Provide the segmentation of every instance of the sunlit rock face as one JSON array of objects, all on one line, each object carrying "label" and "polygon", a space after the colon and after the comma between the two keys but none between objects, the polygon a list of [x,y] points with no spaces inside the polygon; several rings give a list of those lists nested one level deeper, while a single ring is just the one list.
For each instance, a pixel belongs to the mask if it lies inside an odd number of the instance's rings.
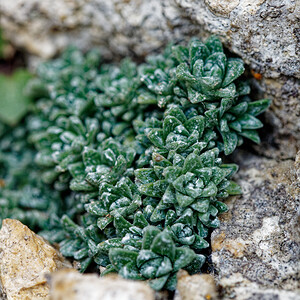
[{"label": "sunlit rock face", "polygon": [[42,238],[30,230],[27,226],[23,225],[20,221],[12,219],[4,219],[0,233],[0,285],[2,285],[2,290],[4,299],[12,300],[31,299],[49,299],[49,286],[47,283],[46,275],[57,270],[71,267],[71,264],[55,249]]}]

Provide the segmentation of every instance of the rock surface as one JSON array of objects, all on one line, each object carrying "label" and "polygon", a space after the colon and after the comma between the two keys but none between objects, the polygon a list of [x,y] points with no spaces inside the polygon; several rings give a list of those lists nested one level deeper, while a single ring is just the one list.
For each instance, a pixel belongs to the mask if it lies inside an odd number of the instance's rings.
[{"label": "rock surface", "polygon": [[177,285],[177,289],[174,300],[214,300],[219,299],[214,279],[211,275],[207,274],[198,274],[190,276],[186,271],[181,270],[177,276],[178,281]]},{"label": "rock surface", "polygon": [[180,42],[196,35],[205,36],[212,33],[220,36],[227,47],[236,54],[241,56],[253,71],[253,76],[259,80],[258,84],[265,97],[270,97],[274,100],[267,116],[267,121],[273,129],[269,136],[268,147],[259,148],[264,155],[275,158],[293,158],[300,147],[300,97],[299,93],[300,63],[300,31],[299,24],[300,2],[296,0],[181,0],[150,0],[146,1],[134,0],[76,0],[72,1],[54,0],[13,0],[15,1],[0,1],[0,26],[13,45],[24,50],[33,55],[30,60],[34,65],[35,57],[49,58],[55,55],[68,45],[73,44],[85,49],[95,46],[101,49],[103,55],[109,58],[123,57],[127,55],[142,57],[163,47],[169,41]]},{"label": "rock surface", "polygon": [[241,300],[248,299],[300,299],[300,216],[299,212],[300,192],[299,167],[299,153],[295,162],[291,160],[282,161],[278,163],[274,160],[262,158],[240,151],[235,157],[241,168],[236,178],[243,189],[243,197],[234,197],[228,200],[229,211],[221,217],[221,227],[212,233],[212,260],[218,274],[218,282],[222,289],[223,299],[237,299]]},{"label": "rock surface", "polygon": [[144,282],[124,280],[116,275],[113,275],[100,278],[96,275],[83,275],[74,270],[63,270],[52,274],[50,278],[51,292],[50,291],[51,300],[60,300],[64,299],[73,300],[144,300],[154,300],[155,298],[154,291]]},{"label": "rock surface", "polygon": [[281,74],[300,78],[300,61],[297,53],[299,49],[300,31],[296,24],[298,19],[300,6],[297,0],[249,0],[245,1],[237,0],[167,0],[163,1],[155,0],[144,1],[136,0],[115,0],[111,1],[97,0],[88,1],[84,0],[69,1],[55,0],[16,0],[14,1],[2,1],[0,5],[1,17],[1,24],[8,38],[20,47],[26,48],[29,52],[44,57],[50,57],[57,53],[60,49],[71,43],[75,43],[82,47],[89,47],[93,45],[100,45],[109,50],[121,55],[135,53],[141,56],[165,45],[170,40],[181,40],[200,31],[212,33],[220,35],[232,51],[240,55],[260,73],[266,73],[267,77],[276,77]]},{"label": "rock surface", "polygon": [[58,251],[51,246],[42,238],[34,233],[26,226],[17,220],[5,219],[0,230],[0,282],[2,286],[3,294],[2,296],[5,300],[4,295],[9,300],[49,299],[49,287],[45,275],[59,269],[71,267],[70,263],[65,260]]}]

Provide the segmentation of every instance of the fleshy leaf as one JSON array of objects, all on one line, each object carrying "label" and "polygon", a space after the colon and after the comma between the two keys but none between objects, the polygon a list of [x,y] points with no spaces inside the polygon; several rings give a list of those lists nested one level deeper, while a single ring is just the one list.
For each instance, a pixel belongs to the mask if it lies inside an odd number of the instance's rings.
[{"label": "fleshy leaf", "polygon": [[154,238],[154,239],[151,245],[151,251],[152,251],[160,255],[169,257],[172,260],[172,262],[175,256],[175,245],[170,234],[165,231],[164,231],[160,233]]},{"label": "fleshy leaf", "polygon": [[186,248],[180,247],[182,248],[177,248],[176,251],[175,262],[174,260],[173,270],[176,271],[187,266],[195,259],[196,255],[194,251],[188,248]]},{"label": "fleshy leaf", "polygon": [[118,270],[119,270],[124,267],[129,263],[135,262],[137,258],[138,254],[136,252],[123,249],[119,248],[111,248],[109,251],[109,258],[113,266]]},{"label": "fleshy leaf", "polygon": [[241,59],[232,58],[230,59],[229,59],[227,63],[227,67],[225,75],[223,79],[222,86],[223,87],[227,86],[228,85],[243,74],[244,70],[245,70],[243,62]]}]

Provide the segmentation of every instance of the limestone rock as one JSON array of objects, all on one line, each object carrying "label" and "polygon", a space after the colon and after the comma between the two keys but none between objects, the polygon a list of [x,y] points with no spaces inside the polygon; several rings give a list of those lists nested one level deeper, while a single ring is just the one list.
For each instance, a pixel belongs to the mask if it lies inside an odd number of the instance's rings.
[{"label": "limestone rock", "polygon": [[31,53],[44,57],[53,56],[60,49],[71,43],[75,43],[82,47],[89,47],[93,45],[100,45],[109,50],[122,55],[132,53],[143,55],[159,48],[170,40],[181,40],[185,37],[196,34],[200,31],[212,33],[220,35],[232,51],[242,56],[257,72],[266,73],[267,77],[276,77],[281,74],[300,78],[299,57],[299,29],[296,25],[300,7],[299,2],[295,0],[251,0],[244,1],[236,0],[232,1],[224,0],[167,0],[163,1],[155,0],[144,1],[134,0],[130,1],[118,0],[109,1],[101,0],[77,0],[73,1],[53,0],[15,0],[13,1],[2,1],[0,5],[1,17],[1,25],[7,37],[20,47],[24,47]]},{"label": "limestone rock", "polygon": [[180,270],[177,276],[178,281],[176,295],[174,300],[214,300],[219,299],[214,279],[211,275],[207,274],[198,274],[190,276],[186,271]]},{"label": "limestone rock", "polygon": [[300,148],[300,80],[292,77],[282,76],[276,79],[270,78],[265,78],[260,81],[260,88],[264,91],[261,95],[262,98],[267,98],[272,99],[272,104],[269,110],[265,114],[265,122],[266,124],[261,135],[263,137],[261,145],[254,146],[255,150],[259,153],[270,158],[283,159],[293,159]]},{"label": "limestone rock", "polygon": [[299,161],[288,160],[279,162],[271,159],[261,158],[251,154],[239,151],[235,157],[241,168],[236,177],[243,190],[243,195],[239,197],[233,197],[228,200],[229,211],[221,216],[221,227],[212,233],[212,260],[218,274],[218,282],[222,289],[224,299],[236,299],[240,300],[249,299],[300,299],[300,225],[299,205],[300,201],[300,180],[296,177],[299,172]]},{"label": "limestone rock", "polygon": [[63,268],[71,267],[70,263],[65,260],[58,251],[51,246],[42,238],[34,233],[26,226],[17,220],[9,219],[4,219],[2,225],[0,232],[0,280],[3,292],[6,296],[8,300],[45,299],[49,299],[49,287],[45,278],[45,275],[56,270]]},{"label": "limestone rock", "polygon": [[87,274],[83,275],[74,270],[63,270],[52,274],[50,277],[51,295],[51,300],[60,300],[64,299],[73,300],[154,300],[154,292],[145,282],[125,280],[116,275],[112,275],[100,278],[96,275]]},{"label": "limestone rock", "polygon": [[280,74],[300,78],[299,40],[299,30],[296,24],[299,13],[300,6],[298,1],[290,0],[276,1],[278,0],[246,0],[242,1],[214,0],[193,1],[189,0],[175,0],[178,5],[188,14],[190,18],[202,26],[204,30],[222,36],[224,41],[232,51],[243,57],[243,59],[249,63],[255,71],[268,77],[276,78]]},{"label": "limestone rock", "polygon": [[184,33],[191,35],[195,27],[191,25],[189,20],[179,16],[176,4],[172,1],[163,1],[155,0],[143,1],[135,0],[131,1],[117,0],[110,1],[100,0],[77,0],[73,1],[53,0],[31,0],[27,1],[21,0],[1,2],[0,7],[2,14],[0,23],[3,28],[8,39],[18,46],[24,48],[30,53],[46,58],[51,57],[67,45],[74,44],[86,49],[92,46],[100,46],[104,52],[109,55],[109,51],[122,56],[132,53],[142,56],[159,48],[168,41],[181,39]]}]

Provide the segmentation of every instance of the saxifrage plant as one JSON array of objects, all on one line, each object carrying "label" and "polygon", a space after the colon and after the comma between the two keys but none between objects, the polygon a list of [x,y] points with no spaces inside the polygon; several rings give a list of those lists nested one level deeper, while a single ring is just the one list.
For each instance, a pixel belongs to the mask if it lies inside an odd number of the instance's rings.
[{"label": "saxifrage plant", "polygon": [[[73,47],[67,50],[62,57],[39,66],[37,78],[28,87],[29,94],[37,101],[33,113],[27,117],[28,139],[36,148],[35,162],[29,161],[37,166],[45,187],[51,184],[61,198],[72,200],[62,204],[64,209],[55,213],[59,222],[39,226],[45,231],[59,234],[60,250],[65,256],[72,257],[79,262],[82,272],[92,263],[106,268],[102,275],[116,271],[125,278],[147,280],[153,288],[174,290],[176,286],[176,273],[181,267],[192,273],[199,273],[205,260],[204,249],[209,247],[208,238],[210,230],[219,226],[218,215],[228,209],[222,201],[231,195],[241,194],[241,188],[231,179],[238,169],[236,164],[222,163],[222,157],[231,153],[247,138],[259,144],[258,130],[263,124],[256,117],[270,105],[270,100],[252,101],[249,95],[251,86],[240,77],[244,71],[243,62],[237,58],[228,58],[224,53],[221,42],[215,37],[211,37],[204,43],[197,39],[192,39],[188,46],[168,46],[163,54],[146,57],[146,62],[138,66],[126,58],[120,65],[101,64],[99,54],[94,50],[84,55]],[[52,212],[45,206],[46,213]],[[48,196],[47,203],[53,202]]]}]

